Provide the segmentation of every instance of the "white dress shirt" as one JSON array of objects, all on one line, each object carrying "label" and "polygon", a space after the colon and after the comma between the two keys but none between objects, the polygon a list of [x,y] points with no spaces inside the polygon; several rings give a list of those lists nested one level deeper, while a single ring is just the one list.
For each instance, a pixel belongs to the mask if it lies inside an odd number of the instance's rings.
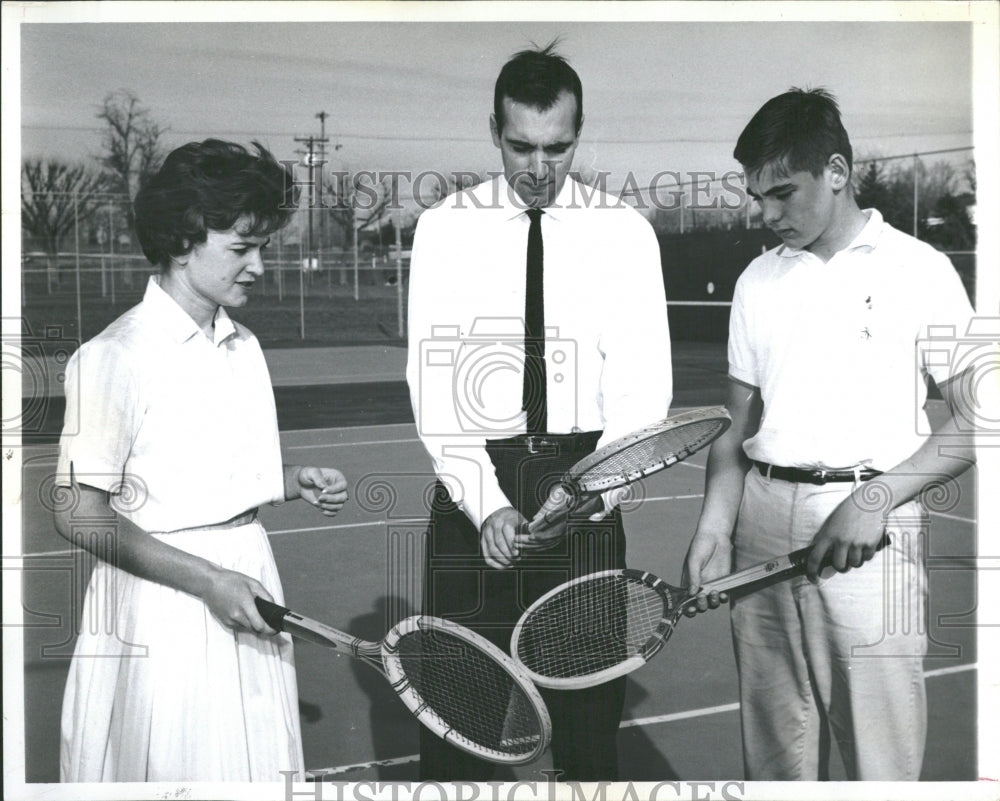
[{"label": "white dress shirt", "polygon": [[273,392],[262,352],[255,336],[219,308],[214,323],[215,341],[209,340],[190,316],[158,286],[157,277],[150,278],[143,301],[81,347],[69,360],[66,376],[66,416],[59,449],[57,485],[69,486],[71,465],[77,482],[112,492],[115,508],[139,527],[149,532],[165,532],[223,522],[262,504],[284,499],[283,471]]},{"label": "white dress shirt", "polygon": [[[522,407],[525,270],[529,222],[524,206],[501,177],[455,194],[420,216],[412,250],[409,304],[409,347],[407,375],[418,432],[451,496],[478,528],[493,511],[513,505],[500,489],[484,443],[524,433],[526,422]],[[672,396],[671,354],[659,248],[653,229],[641,215],[622,201],[568,179],[552,206],[542,216],[546,342],[548,434],[604,430],[599,445],[667,416]]]}]

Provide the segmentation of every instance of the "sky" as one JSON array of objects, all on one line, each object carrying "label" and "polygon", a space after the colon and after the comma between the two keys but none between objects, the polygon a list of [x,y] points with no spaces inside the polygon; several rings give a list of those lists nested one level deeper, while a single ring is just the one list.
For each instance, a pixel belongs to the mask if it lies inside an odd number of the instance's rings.
[{"label": "sky", "polygon": [[[257,137],[281,158],[295,158],[295,136],[320,135],[318,112],[326,111],[333,170],[496,170],[500,165],[487,128],[494,82],[501,65],[518,49],[560,38],[559,49],[578,70],[583,83],[585,119],[576,167],[611,173],[610,186],[621,186],[628,171],[647,181],[659,171],[725,171],[736,168],[730,153],[740,131],[762,102],[792,86],[825,86],[837,95],[858,158],[971,146],[973,142],[972,25],[968,22],[848,22],[734,21],[731,14],[712,21],[577,21],[591,6],[573,5],[563,21],[368,21],[234,22],[244,4],[233,3],[225,21],[185,23],[28,24],[21,26],[21,143],[23,156],[86,160],[100,153],[100,124],[94,115],[106,94],[121,87],[134,92],[156,120],[168,128],[168,146],[214,134],[243,141]],[[411,4],[399,4],[392,10],[412,17]]]},{"label": "sky", "polygon": [[[495,78],[502,65],[517,50],[560,37],[560,49],[583,78],[585,119],[576,167],[610,172],[612,187],[631,173],[642,183],[661,171],[720,173],[737,168],[730,154],[741,129],[764,101],[792,86],[825,87],[837,94],[857,159],[976,146],[979,205],[997,209],[1000,175],[997,168],[998,40],[995,2],[673,3],[448,3],[3,3],[3,263],[14,263],[19,235],[17,208],[21,157],[87,161],[99,154],[101,139],[97,111],[105,95],[122,87],[133,92],[167,132],[168,146],[212,135],[246,141],[258,138],[281,158],[295,158],[295,137],[319,134],[318,112],[326,111],[332,168],[356,170],[496,170],[501,165],[487,128]],[[4,335],[19,313],[19,271],[3,270]],[[981,314],[996,314],[1000,271],[981,269]],[[980,225],[979,264],[1000,264],[997,227]],[[984,503],[979,510],[981,532],[1000,531],[1000,513]],[[990,587],[982,586],[980,608],[991,609]],[[4,418],[20,399],[4,392]],[[16,484],[17,460],[3,472]]]}]

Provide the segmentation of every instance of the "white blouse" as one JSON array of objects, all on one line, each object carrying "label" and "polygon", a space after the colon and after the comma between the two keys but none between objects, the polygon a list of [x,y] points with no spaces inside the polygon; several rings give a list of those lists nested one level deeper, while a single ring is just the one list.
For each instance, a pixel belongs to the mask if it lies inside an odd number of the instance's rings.
[{"label": "white blouse", "polygon": [[70,359],[66,374],[66,414],[59,450],[57,485],[69,487],[71,468],[76,482],[112,492],[115,509],[145,531],[162,532],[223,522],[267,502],[281,501],[284,496],[283,474],[274,397],[264,357],[256,337],[219,308],[214,325],[214,341],[210,341],[186,312],[160,288],[156,277],[152,277],[141,302],[84,345]]}]

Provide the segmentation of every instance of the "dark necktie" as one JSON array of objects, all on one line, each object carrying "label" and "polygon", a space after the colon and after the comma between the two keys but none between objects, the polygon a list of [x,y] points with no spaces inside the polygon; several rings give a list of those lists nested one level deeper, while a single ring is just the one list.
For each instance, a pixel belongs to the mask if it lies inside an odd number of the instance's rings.
[{"label": "dark necktie", "polygon": [[527,431],[529,435],[544,433],[547,427],[544,300],[543,295],[543,245],[541,227],[542,209],[529,209],[527,213],[530,223],[528,238],[526,268],[525,324],[525,363],[522,405],[527,414]]}]

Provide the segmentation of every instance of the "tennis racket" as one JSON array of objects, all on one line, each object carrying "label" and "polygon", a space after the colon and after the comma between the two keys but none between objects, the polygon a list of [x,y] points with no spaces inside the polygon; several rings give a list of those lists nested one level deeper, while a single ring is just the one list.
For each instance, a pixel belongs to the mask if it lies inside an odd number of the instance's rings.
[{"label": "tennis racket", "polygon": [[602,507],[601,495],[607,491],[625,486],[680,462],[709,444],[727,430],[731,422],[726,408],[719,406],[695,409],[669,417],[655,424],[642,428],[609,443],[573,465],[560,480],[561,492],[552,494],[528,525],[527,534],[519,539],[519,546],[530,550],[550,547],[558,541],[559,535],[547,537],[537,530],[548,528],[573,513],[594,512]]},{"label": "tennis racket", "polygon": [[401,621],[378,643],[357,638],[257,597],[256,605],[265,621],[274,629],[349,654],[379,670],[388,680],[398,696],[423,725],[454,746],[488,761],[513,765],[527,763],[540,756],[549,743],[551,732],[549,715],[540,694],[525,673],[511,658],[483,637],[462,626],[436,617],[414,616]]},{"label": "tennis racket", "polygon": [[[511,654],[539,686],[557,689],[579,689],[594,686],[631,672],[642,666],[661,650],[686,610],[698,597],[691,590],[675,587],[647,572],[630,569],[620,569],[594,573],[562,584],[541,597],[526,610],[516,625],[511,642]],[[811,545],[705,583],[701,587],[702,594],[731,591],[759,581],[804,573]],[[879,549],[887,543],[884,537]]]}]

